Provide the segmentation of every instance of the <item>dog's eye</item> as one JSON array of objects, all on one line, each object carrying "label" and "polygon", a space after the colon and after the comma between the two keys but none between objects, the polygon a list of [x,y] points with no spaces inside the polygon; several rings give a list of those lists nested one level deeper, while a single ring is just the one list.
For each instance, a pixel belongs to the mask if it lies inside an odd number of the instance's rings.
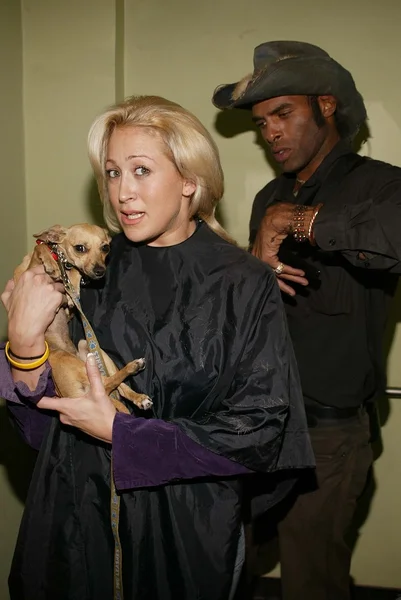
[{"label": "dog's eye", "polygon": [[79,253],[85,253],[87,252],[87,248],[83,245],[82,245],[79,244],[74,246],[75,251],[77,251]]},{"label": "dog's eye", "polygon": [[104,253],[108,253],[110,250],[110,245],[106,244],[105,244],[101,247],[101,251]]}]

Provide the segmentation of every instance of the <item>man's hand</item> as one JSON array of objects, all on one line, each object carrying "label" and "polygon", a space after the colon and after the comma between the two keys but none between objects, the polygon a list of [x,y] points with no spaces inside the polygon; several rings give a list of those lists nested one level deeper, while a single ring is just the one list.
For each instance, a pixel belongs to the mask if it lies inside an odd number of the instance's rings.
[{"label": "man's hand", "polygon": [[278,280],[278,284],[282,292],[295,296],[295,290],[283,280],[290,281],[304,286],[308,285],[308,281],[304,276],[304,271],[292,267],[281,262],[278,257],[278,252],[283,241],[292,230],[294,210],[294,205],[287,203],[276,203],[268,208],[258,230],[252,250],[253,255],[270,265],[276,273]]}]

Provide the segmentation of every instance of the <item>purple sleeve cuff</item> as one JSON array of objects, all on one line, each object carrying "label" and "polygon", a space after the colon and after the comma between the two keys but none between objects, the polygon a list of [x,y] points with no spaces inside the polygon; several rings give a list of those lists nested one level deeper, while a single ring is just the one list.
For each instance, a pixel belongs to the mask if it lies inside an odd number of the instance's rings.
[{"label": "purple sleeve cuff", "polygon": [[26,442],[35,449],[39,449],[41,442],[51,420],[51,416],[45,412],[36,409],[35,404],[44,396],[55,396],[55,389],[53,381],[51,377],[50,367],[47,363],[45,370],[41,373],[38,384],[35,390],[31,391],[25,383],[21,382],[15,382],[12,376],[10,368],[4,352],[4,344],[1,344],[0,353],[0,396],[7,401],[9,410],[12,418],[21,435]]},{"label": "purple sleeve cuff", "polygon": [[13,422],[25,442],[30,446],[36,450],[39,450],[43,439],[49,427],[52,417],[44,411],[41,411],[31,404],[17,404],[9,402],[7,406]]},{"label": "purple sleeve cuff", "polygon": [[173,423],[157,419],[147,419],[121,413],[117,413],[114,420],[113,431],[113,469],[116,488],[122,490],[143,487],[151,487],[163,485],[176,480],[185,480],[203,477],[222,477],[237,476],[252,473],[249,469],[223,456],[216,454],[192,440]]},{"label": "purple sleeve cuff", "polygon": [[18,404],[26,404],[26,401],[35,404],[44,396],[55,396],[55,387],[50,372],[51,371],[49,363],[46,363],[46,368],[41,374],[36,389],[32,392],[24,382],[15,382],[12,376],[10,367],[4,352],[4,342],[0,346],[0,396],[6,400]]}]

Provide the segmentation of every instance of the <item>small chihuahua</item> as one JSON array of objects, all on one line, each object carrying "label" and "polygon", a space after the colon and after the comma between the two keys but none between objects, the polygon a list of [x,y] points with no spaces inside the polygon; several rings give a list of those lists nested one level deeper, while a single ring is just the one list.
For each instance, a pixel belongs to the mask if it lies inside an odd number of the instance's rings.
[{"label": "small chihuahua", "polygon": [[[33,236],[38,240],[35,248],[14,271],[15,282],[27,269],[37,265],[43,265],[47,274],[55,281],[63,281],[57,258],[61,259],[68,270],[68,276],[72,285],[79,295],[81,278],[98,279],[104,276],[106,269],[106,259],[109,252],[111,239],[107,231],[100,227],[84,223],[65,228],[58,224]],[[57,392],[60,397],[78,397],[84,395],[89,389],[85,363],[88,350],[86,340],[81,340],[76,348],[69,335],[68,323],[74,303],[67,294],[67,307],[58,311],[53,322],[45,333],[45,338],[50,348],[49,362],[52,368],[52,374]],[[108,372],[109,376],[102,378],[107,395],[117,389],[119,394],[142,409],[149,409],[153,403],[149,397],[135,392],[123,382],[128,376],[136,373],[146,366],[143,358],[132,361],[119,370],[105,352],[99,349]],[[120,400],[110,398],[118,411],[129,413],[127,408]]]}]

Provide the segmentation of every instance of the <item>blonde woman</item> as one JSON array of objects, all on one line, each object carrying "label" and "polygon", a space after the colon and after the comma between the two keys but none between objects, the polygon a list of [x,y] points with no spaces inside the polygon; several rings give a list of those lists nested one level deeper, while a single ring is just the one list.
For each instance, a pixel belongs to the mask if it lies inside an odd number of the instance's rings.
[{"label": "blonde woman", "polygon": [[[92,390],[84,398],[55,398],[47,363],[28,371],[11,369],[2,353],[0,391],[26,440],[40,450],[21,527],[10,579],[11,599],[109,600],[122,597],[113,572],[114,541],[110,521],[110,474],[120,497],[119,530],[122,557],[118,567],[126,600],[223,600],[233,597],[244,558],[242,530],[242,490],[244,478],[256,473],[273,481],[275,471],[313,466],[297,373],[275,276],[268,267],[233,244],[216,220],[213,212],[223,193],[223,177],[217,147],[197,118],[181,107],[158,96],[132,97],[97,117],[89,133],[89,155],[96,176],[108,226],[115,233],[107,273],[101,289],[83,289],[81,302],[103,349],[120,365],[140,356],[146,357],[146,368],[128,383],[154,400],[150,414],[135,410],[132,414],[116,413],[102,386],[97,367],[88,359],[87,368]],[[44,347],[44,334],[62,300],[61,290],[39,268],[23,276],[15,286],[9,281],[2,298],[9,315],[8,339],[13,352],[23,357],[40,355]],[[72,323],[75,341],[82,335],[78,322]],[[32,310],[36,313],[35,325],[28,320]],[[278,490],[270,501],[278,500]]]}]

